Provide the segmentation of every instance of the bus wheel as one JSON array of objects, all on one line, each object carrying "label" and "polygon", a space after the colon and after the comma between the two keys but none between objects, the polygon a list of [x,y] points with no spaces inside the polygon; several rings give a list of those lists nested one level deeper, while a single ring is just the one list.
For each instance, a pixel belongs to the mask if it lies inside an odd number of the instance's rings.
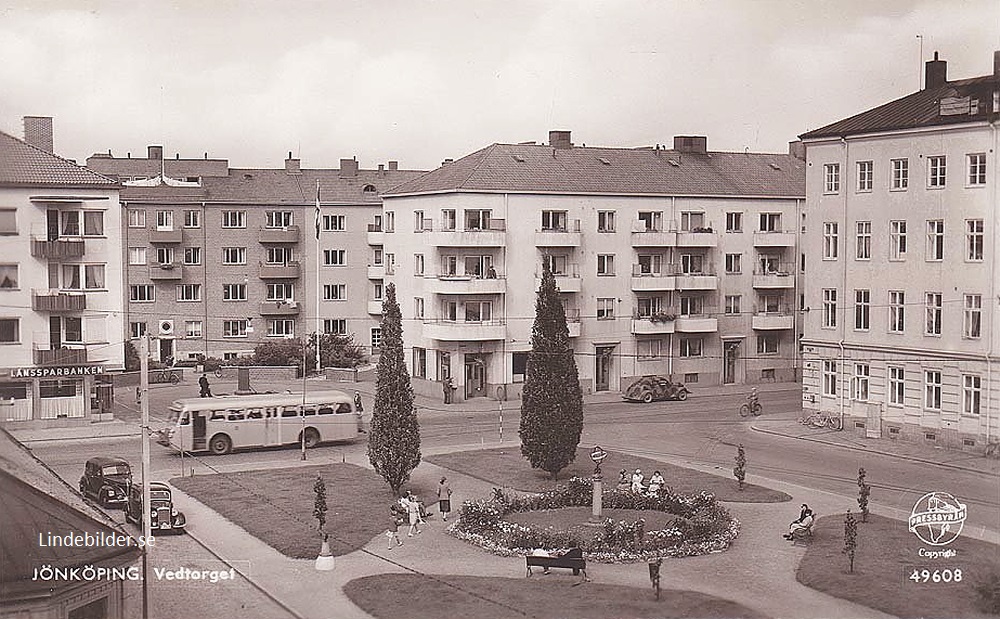
[{"label": "bus wheel", "polygon": [[313,428],[306,428],[304,436],[304,443],[306,448],[314,448],[319,444],[320,440],[320,436],[318,431]]},{"label": "bus wheel", "polygon": [[210,449],[213,454],[218,455],[225,455],[231,452],[232,446],[232,441],[226,434],[220,434],[213,437],[210,442]]}]

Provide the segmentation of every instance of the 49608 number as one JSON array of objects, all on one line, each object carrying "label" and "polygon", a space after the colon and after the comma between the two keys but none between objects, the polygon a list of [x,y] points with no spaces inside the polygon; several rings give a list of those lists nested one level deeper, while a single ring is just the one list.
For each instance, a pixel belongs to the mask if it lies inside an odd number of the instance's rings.
[{"label": "49608 number", "polygon": [[930,583],[945,583],[960,582],[964,579],[962,569],[958,568],[931,569],[923,568],[913,568],[908,578],[915,583],[921,584]]}]

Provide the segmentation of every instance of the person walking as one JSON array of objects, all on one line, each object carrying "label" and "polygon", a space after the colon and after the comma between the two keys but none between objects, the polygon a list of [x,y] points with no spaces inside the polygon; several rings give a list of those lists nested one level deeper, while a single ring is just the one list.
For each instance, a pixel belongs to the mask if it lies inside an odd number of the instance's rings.
[{"label": "person walking", "polygon": [[398,528],[404,521],[403,516],[400,511],[397,503],[393,503],[389,509],[389,513],[390,519],[388,528],[386,532],[386,536],[388,540],[388,550],[393,550],[393,540],[399,546],[403,545],[398,535]]},{"label": "person walking", "polygon": [[204,398],[207,397],[213,397],[210,388],[210,384],[206,374],[203,373],[199,380],[200,393],[200,397]]},{"label": "person walking", "polygon": [[413,495],[408,493],[407,495],[402,498],[400,502],[403,504],[407,511],[409,524],[408,537],[413,537],[415,529],[417,534],[421,533],[418,523],[420,522],[419,503]]},{"label": "person walking", "polygon": [[364,411],[362,398],[360,392],[356,391],[354,396],[354,400],[355,408],[356,412],[361,413]]},{"label": "person walking", "polygon": [[437,489],[437,493],[440,513],[443,521],[447,521],[449,512],[451,511],[451,505],[450,498],[452,491],[447,483],[447,478],[442,476]]},{"label": "person walking", "polygon": [[444,398],[444,404],[449,404],[453,403],[454,395],[456,388],[455,384],[452,378],[448,376],[442,383],[443,392]]}]

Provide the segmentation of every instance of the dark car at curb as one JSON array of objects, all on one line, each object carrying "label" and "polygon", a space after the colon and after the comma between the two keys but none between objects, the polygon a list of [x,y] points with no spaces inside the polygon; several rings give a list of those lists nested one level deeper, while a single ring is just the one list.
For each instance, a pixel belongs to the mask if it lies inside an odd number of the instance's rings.
[{"label": "dark car at curb", "polygon": [[79,487],[81,494],[98,502],[102,507],[123,507],[127,501],[127,490],[132,478],[130,464],[120,457],[91,457],[86,463],[84,473],[79,482]]},{"label": "dark car at curb", "polygon": [[[150,482],[151,522],[151,531],[183,533],[186,523],[186,519],[183,513],[176,509],[172,500],[172,492],[169,486],[162,482]],[[141,526],[143,517],[142,508],[142,485],[133,483],[129,488],[127,501],[124,511],[125,520]]]},{"label": "dark car at curb", "polygon": [[648,403],[659,400],[686,400],[690,392],[683,383],[672,382],[669,378],[653,375],[648,375],[640,378],[627,388],[623,395],[623,399],[633,401]]}]

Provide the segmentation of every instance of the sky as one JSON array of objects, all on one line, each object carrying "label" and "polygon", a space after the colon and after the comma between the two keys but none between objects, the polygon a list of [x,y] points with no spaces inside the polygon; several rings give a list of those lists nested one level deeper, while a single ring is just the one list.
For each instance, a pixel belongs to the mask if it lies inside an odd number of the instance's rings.
[{"label": "sky", "polygon": [[925,61],[937,50],[948,63],[949,80],[992,73],[994,50],[1000,50],[1000,3],[996,0],[799,0],[440,0],[330,0],[324,1],[148,0],[0,0],[0,130],[21,138],[23,115],[54,116],[56,153],[81,162],[96,151],[143,157],[149,144],[163,144],[165,156],[228,158],[232,167],[280,167],[291,150],[305,168],[337,168],[341,158],[356,157],[364,169],[394,159],[405,169],[429,169],[493,143],[546,142],[549,130],[571,130],[574,144],[629,147],[672,143],[673,135],[707,135],[709,150],[783,152],[797,135],[918,90]]}]

